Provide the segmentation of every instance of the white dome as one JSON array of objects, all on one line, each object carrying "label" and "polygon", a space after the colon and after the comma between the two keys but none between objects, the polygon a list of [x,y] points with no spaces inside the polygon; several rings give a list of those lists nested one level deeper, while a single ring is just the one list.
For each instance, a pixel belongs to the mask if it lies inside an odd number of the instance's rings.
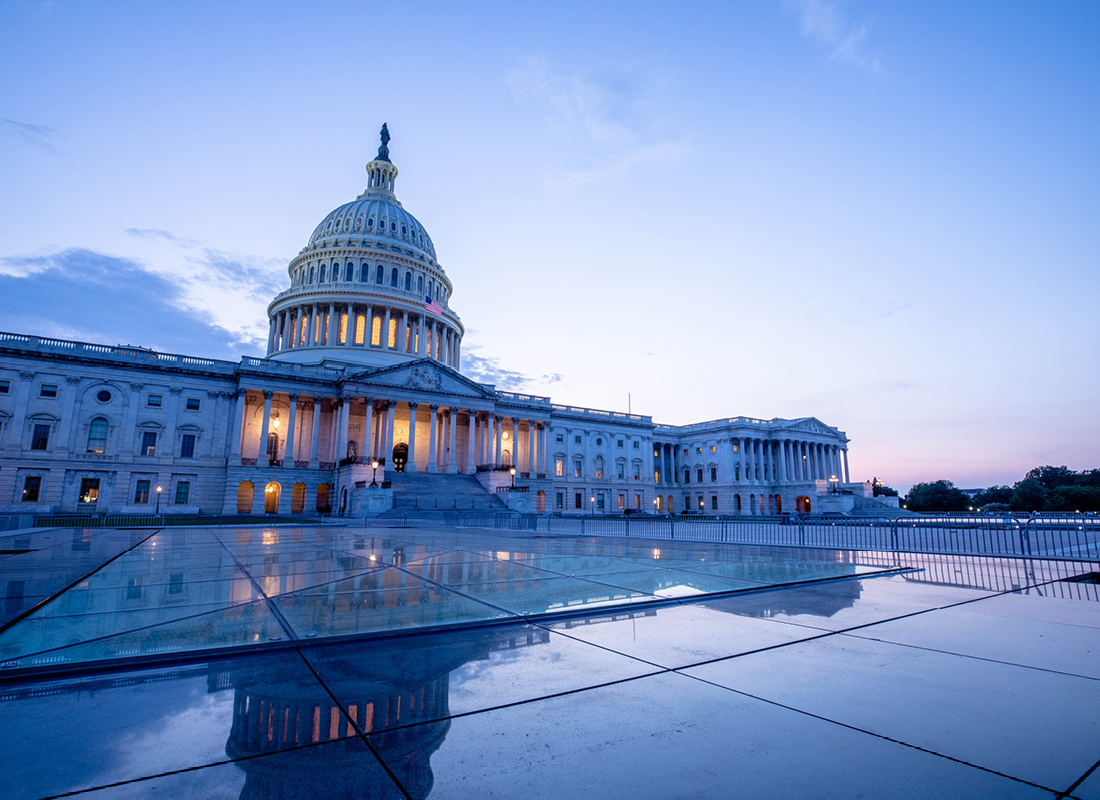
[{"label": "white dome", "polygon": [[345,204],[330,212],[316,228],[309,241],[310,247],[334,244],[338,238],[342,244],[350,238],[363,239],[363,246],[371,246],[372,242],[391,241],[420,251],[434,262],[436,257],[434,246],[427,232],[418,220],[406,211],[397,200],[384,191],[369,190],[354,201]]}]

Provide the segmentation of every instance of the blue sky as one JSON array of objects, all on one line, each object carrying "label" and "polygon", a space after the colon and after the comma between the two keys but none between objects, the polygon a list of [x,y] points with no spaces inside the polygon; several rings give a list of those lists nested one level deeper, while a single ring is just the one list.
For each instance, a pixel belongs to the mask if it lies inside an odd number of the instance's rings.
[{"label": "blue sky", "polygon": [[92,3],[7,1],[0,9],[0,289],[6,298],[0,328],[228,358],[262,351],[267,300],[287,282],[286,267],[326,212],[360,193],[382,121],[390,125],[399,199],[430,231],[455,290],[452,305],[468,327],[463,349],[472,374],[577,405],[640,411],[672,424],[737,415],[821,418],[850,434],[853,478],[881,477],[896,487],[944,477],[966,487],[1013,481],[1035,464],[1100,467],[1100,302],[1100,47],[1100,5],[1093,3],[877,3],[806,0],[742,3],[402,3]]}]

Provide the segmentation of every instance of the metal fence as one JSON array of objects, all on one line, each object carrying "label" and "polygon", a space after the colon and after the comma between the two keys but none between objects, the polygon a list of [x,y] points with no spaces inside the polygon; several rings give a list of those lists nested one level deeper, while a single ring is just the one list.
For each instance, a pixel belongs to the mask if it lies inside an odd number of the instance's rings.
[{"label": "metal fence", "polygon": [[705,517],[654,517],[548,516],[510,512],[466,511],[435,513],[425,511],[365,519],[366,527],[403,527],[418,525],[536,531],[548,534],[615,537],[763,545],[777,545],[885,551],[1088,560],[1100,559],[1100,517],[1084,515],[1059,517],[1039,516],[1028,518],[970,516],[960,517],[938,516],[887,518],[840,518],[786,515],[771,517],[731,518]]},{"label": "metal fence", "polygon": [[[240,515],[202,515],[168,514],[133,515],[129,514],[109,515],[47,515],[21,518],[19,524],[10,527],[15,528],[25,527],[126,528],[224,526],[286,526],[349,525],[350,519],[323,515],[298,515],[288,516],[244,514]],[[33,521],[33,525],[28,523],[28,519]]]}]

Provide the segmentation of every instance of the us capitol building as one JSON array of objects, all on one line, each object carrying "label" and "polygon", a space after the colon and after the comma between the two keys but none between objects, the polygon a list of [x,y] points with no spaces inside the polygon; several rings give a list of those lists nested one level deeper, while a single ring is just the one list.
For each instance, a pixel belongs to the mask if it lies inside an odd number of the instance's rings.
[{"label": "us capitol building", "polygon": [[788,420],[733,417],[681,426],[655,424],[650,416],[554,404],[549,398],[498,390],[461,375],[463,324],[451,305],[454,286],[439,262],[429,233],[395,198],[396,167],[389,158],[389,131],[383,126],[381,148],[368,166],[365,192],[327,214],[288,267],[289,286],[271,301],[266,356],[230,361],[0,332],[0,513],[96,512],[145,513],[298,513],[377,514],[393,508],[508,508],[535,513],[618,514],[628,511],[746,515],[819,510],[819,501],[840,490],[858,498],[871,495],[870,485],[849,483],[846,434],[811,417]]}]

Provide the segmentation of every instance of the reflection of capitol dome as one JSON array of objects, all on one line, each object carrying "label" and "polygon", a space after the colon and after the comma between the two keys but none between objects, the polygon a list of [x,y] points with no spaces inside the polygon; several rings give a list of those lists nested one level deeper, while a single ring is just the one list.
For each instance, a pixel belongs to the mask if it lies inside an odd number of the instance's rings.
[{"label": "reflection of capitol dome", "polygon": [[457,315],[448,308],[453,286],[436,259],[434,244],[422,224],[403,208],[393,192],[398,170],[389,159],[389,131],[384,125],[378,156],[367,165],[368,179],[366,190],[353,201],[337,207],[320,222],[303,250],[289,263],[290,288],[278,294],[268,308],[270,327],[267,354],[270,359],[311,364],[326,362],[382,367],[427,357],[457,369],[460,361],[460,344],[464,329]]}]

